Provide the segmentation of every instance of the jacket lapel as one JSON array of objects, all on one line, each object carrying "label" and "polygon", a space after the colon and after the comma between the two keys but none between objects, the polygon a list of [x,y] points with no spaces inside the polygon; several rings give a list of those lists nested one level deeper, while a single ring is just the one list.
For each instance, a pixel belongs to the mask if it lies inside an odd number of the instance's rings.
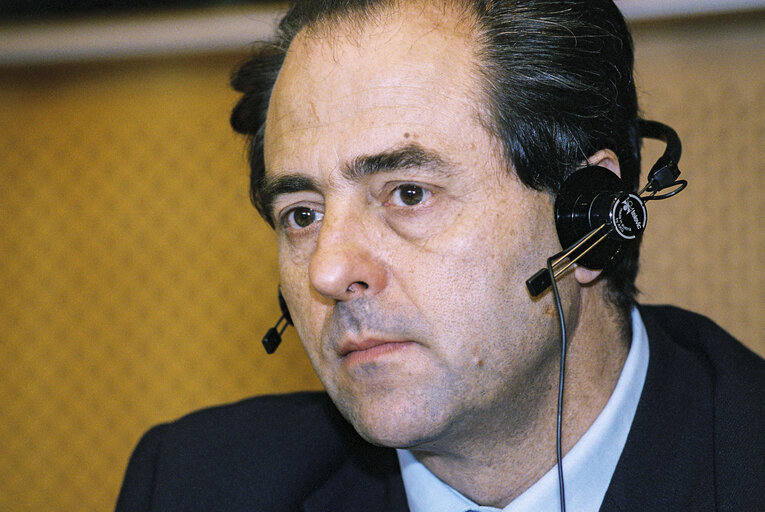
[{"label": "jacket lapel", "polygon": [[649,311],[640,309],[648,333],[650,350],[649,363],[645,384],[627,441],[602,505],[600,511],[640,511],[713,510],[715,505],[714,482],[714,390],[711,366],[705,359],[673,342],[666,333],[655,321]]}]

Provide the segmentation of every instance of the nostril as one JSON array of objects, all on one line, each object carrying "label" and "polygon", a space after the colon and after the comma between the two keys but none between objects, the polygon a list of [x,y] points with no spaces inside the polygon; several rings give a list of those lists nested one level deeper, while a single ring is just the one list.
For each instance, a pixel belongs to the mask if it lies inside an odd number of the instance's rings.
[{"label": "nostril", "polygon": [[347,291],[349,293],[353,293],[368,289],[369,287],[370,286],[366,283],[362,281],[357,281],[352,283],[348,286]]},{"label": "nostril", "polygon": [[[387,272],[385,263],[373,255],[361,235],[356,235],[353,231],[327,230],[328,223],[321,227],[325,232],[319,234],[319,239],[309,264],[309,278],[311,286],[320,294],[328,298],[344,301],[359,298],[369,294],[375,294],[386,287]],[[352,235],[360,240],[351,239]]]}]

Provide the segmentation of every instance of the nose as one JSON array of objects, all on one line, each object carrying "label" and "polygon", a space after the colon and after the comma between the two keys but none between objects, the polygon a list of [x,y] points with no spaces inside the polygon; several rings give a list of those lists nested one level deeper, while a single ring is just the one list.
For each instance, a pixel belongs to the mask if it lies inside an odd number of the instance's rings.
[{"label": "nose", "polygon": [[336,301],[347,301],[357,298],[373,296],[385,288],[388,278],[388,272],[379,252],[375,250],[374,237],[369,236],[374,227],[364,225],[357,215],[350,214],[341,218],[325,214],[319,233],[317,244],[309,264],[309,278],[314,289],[324,296]]}]

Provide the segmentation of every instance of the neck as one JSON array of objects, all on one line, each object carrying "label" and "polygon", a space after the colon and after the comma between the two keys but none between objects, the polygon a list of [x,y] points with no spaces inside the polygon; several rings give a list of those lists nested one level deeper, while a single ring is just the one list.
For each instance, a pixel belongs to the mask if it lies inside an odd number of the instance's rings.
[{"label": "neck", "polygon": [[[503,415],[495,425],[483,424],[479,436],[469,436],[445,450],[423,451],[413,450],[414,455],[439,478],[478,504],[502,508],[521,494],[555,465],[556,427],[559,361],[558,351],[540,371],[538,382],[529,385],[531,400],[521,400],[534,405],[526,409],[526,417],[520,420]],[[576,307],[569,308],[566,318],[568,341],[564,396],[562,449],[565,454],[574,446],[602,411],[613,391],[626,359],[630,344],[624,318],[604,300],[598,286],[588,289],[582,288]],[[510,404],[507,409],[517,413],[518,408]],[[509,422],[523,428],[507,428]]]}]

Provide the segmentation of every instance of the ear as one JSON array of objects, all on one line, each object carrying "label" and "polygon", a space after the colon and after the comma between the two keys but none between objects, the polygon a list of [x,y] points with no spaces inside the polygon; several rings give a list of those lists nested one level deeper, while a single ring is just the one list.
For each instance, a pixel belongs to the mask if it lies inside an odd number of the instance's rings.
[{"label": "ear", "polygon": [[608,169],[621,178],[621,173],[618,158],[612,150],[608,149],[602,149],[597,152],[587,160],[587,165],[603,167]]},{"label": "ear", "polygon": [[[621,173],[618,158],[612,150],[608,149],[602,149],[591,156],[587,161],[587,165],[603,167],[611,171],[621,178]],[[574,271],[574,277],[580,285],[586,285],[591,283],[599,276],[602,271],[588,269],[577,264]]]}]

